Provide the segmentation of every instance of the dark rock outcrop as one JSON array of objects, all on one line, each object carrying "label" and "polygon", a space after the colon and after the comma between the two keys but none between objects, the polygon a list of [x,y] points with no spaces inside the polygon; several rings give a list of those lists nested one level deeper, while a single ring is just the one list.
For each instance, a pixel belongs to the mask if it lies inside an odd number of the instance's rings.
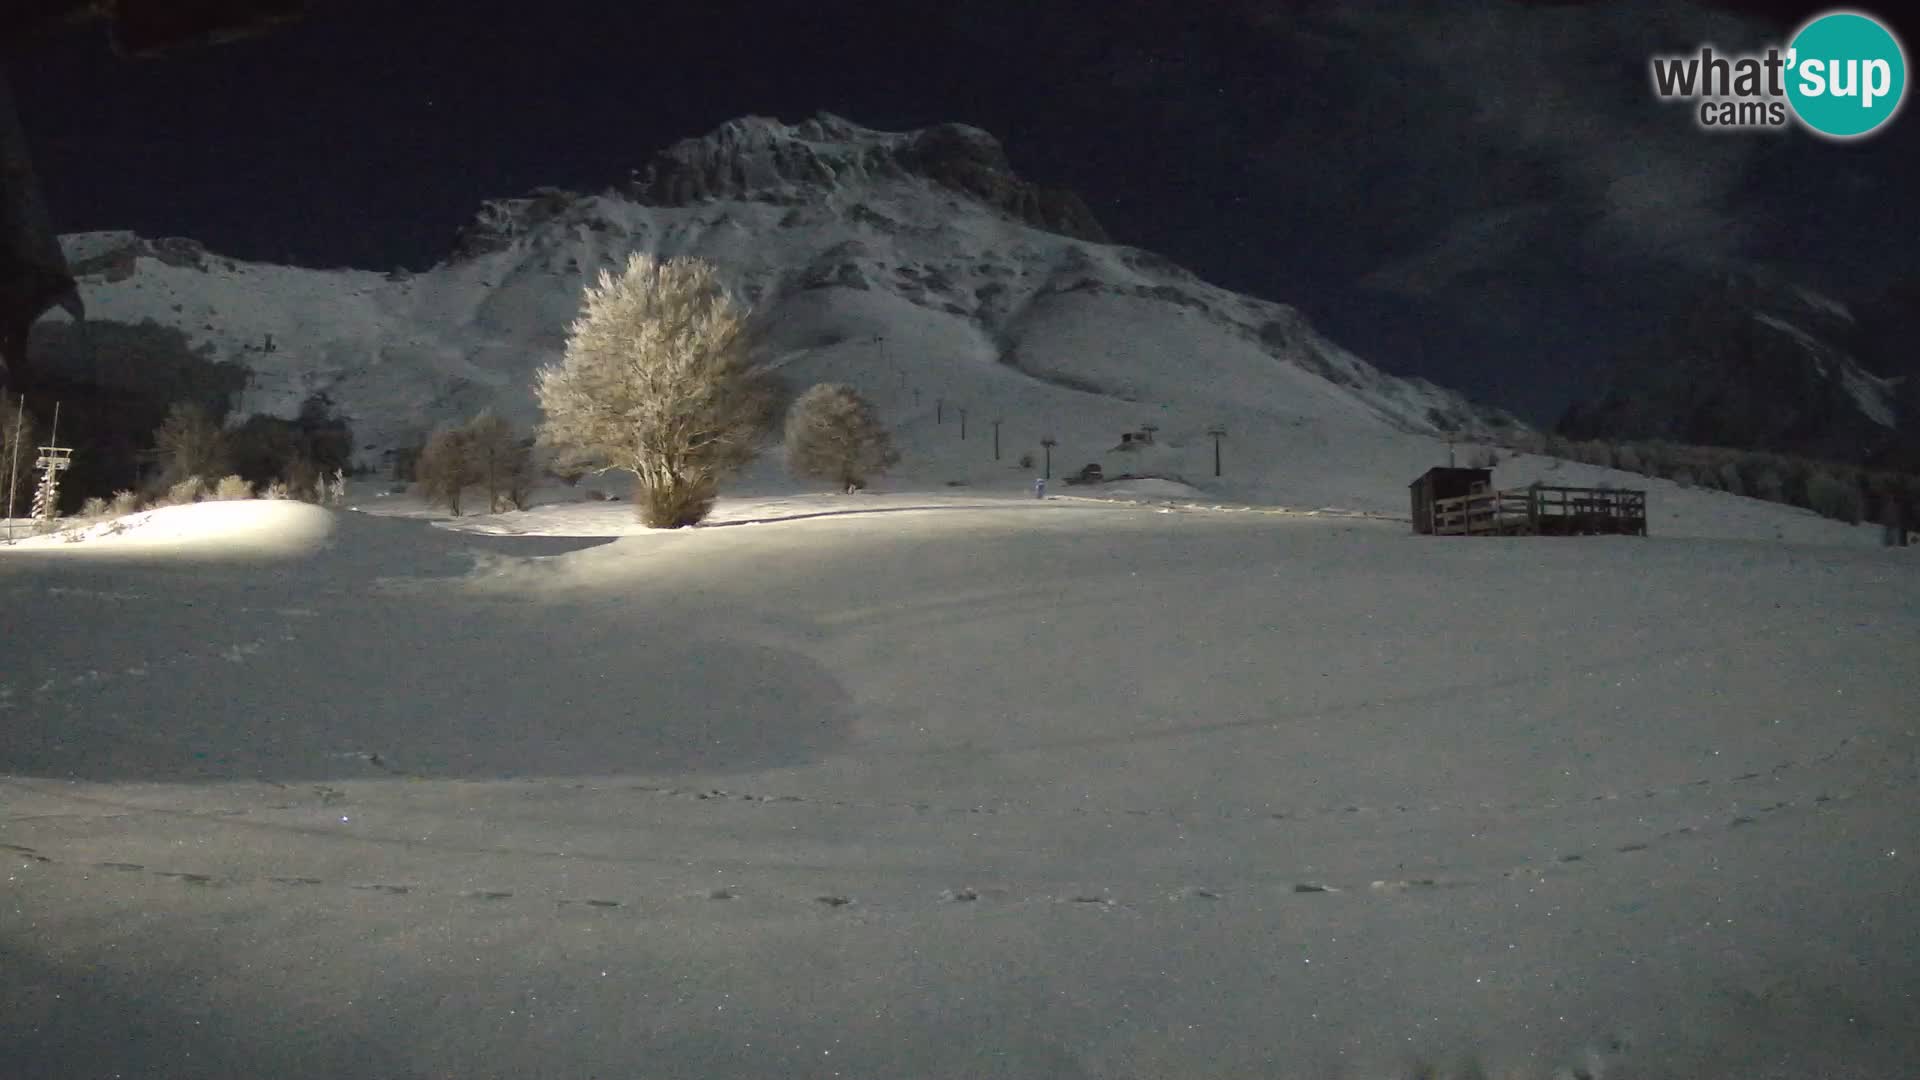
[{"label": "dark rock outcrop", "polygon": [[902,169],[966,194],[1023,222],[1058,234],[1099,243],[1110,243],[1111,239],[1082,198],[1072,191],[1039,187],[1017,177],[999,142],[981,130],[951,123],[912,133],[896,154]]},{"label": "dark rock outcrop", "polygon": [[1560,432],[1573,438],[1620,440],[1664,439],[1683,443],[1780,452],[1854,463],[1879,462],[1896,441],[1894,406],[1887,384],[1860,362],[1858,324],[1849,311],[1811,292],[1756,272],[1743,270],[1718,279],[1669,324],[1655,346],[1622,357],[1611,370],[1607,390],[1596,400],[1573,407],[1561,421]]},{"label": "dark rock outcrop", "polygon": [[583,218],[584,195],[556,187],[540,187],[522,198],[489,200],[483,204],[475,219],[460,231],[456,239],[453,257],[458,261],[506,249],[515,239],[552,222]]}]

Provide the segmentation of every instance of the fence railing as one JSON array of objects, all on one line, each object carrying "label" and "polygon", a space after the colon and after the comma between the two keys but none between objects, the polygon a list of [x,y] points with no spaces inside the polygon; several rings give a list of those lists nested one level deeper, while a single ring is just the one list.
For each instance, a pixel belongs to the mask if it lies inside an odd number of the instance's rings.
[{"label": "fence railing", "polygon": [[1646,536],[1646,494],[1643,490],[1560,487],[1544,485],[1518,489],[1494,490],[1435,500],[1432,507],[1432,532],[1437,535],[1629,534]]}]

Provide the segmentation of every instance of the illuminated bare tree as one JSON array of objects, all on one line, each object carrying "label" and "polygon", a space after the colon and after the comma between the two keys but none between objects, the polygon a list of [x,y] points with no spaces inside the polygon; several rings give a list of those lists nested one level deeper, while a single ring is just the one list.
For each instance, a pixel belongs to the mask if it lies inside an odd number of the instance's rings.
[{"label": "illuminated bare tree", "polygon": [[658,260],[647,253],[634,253],[618,278],[605,270],[586,295],[583,313],[572,325],[563,360],[540,370],[536,392],[545,415],[540,438],[566,461],[585,463],[594,471],[621,470],[634,473],[637,513],[652,528],[675,528],[697,524],[711,511],[721,482],[753,459],[769,418],[772,384],[765,372],[750,361],[747,314],[726,292],[713,265],[693,259]]}]

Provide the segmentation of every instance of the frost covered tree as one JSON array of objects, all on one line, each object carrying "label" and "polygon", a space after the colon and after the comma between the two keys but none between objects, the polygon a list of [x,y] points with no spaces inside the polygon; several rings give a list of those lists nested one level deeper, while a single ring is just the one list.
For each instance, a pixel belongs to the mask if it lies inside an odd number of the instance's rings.
[{"label": "frost covered tree", "polygon": [[882,425],[872,404],[847,384],[825,383],[813,386],[795,400],[786,417],[785,448],[789,468],[799,477],[829,480],[851,492],[865,487],[870,476],[883,472],[899,460],[887,429]]},{"label": "frost covered tree", "polygon": [[747,312],[730,298],[711,264],[683,257],[664,261],[636,252],[617,277],[605,270],[586,292],[582,314],[572,323],[563,359],[540,370],[536,390],[544,415],[540,439],[565,462],[576,462],[596,471],[620,470],[634,473],[636,511],[644,524],[661,529],[695,525],[710,512],[721,482],[752,460],[765,430],[774,387],[767,375],[750,360]]},{"label": "frost covered tree", "polygon": [[163,424],[156,430],[154,454],[162,469],[156,480],[156,490],[166,491],[190,477],[218,477],[228,472],[228,441],[222,428],[200,405],[193,403],[177,403],[171,407]]}]

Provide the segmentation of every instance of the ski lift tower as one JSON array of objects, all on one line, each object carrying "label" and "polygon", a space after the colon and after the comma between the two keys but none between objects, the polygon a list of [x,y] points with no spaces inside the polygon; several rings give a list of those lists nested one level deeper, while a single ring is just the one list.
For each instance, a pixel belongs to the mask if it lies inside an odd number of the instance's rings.
[{"label": "ski lift tower", "polygon": [[58,515],[58,490],[60,473],[71,467],[72,448],[57,446],[58,404],[56,408],[51,440],[55,445],[44,445],[39,448],[40,454],[35,465],[41,473],[32,508],[32,515],[36,520],[53,521]]}]

